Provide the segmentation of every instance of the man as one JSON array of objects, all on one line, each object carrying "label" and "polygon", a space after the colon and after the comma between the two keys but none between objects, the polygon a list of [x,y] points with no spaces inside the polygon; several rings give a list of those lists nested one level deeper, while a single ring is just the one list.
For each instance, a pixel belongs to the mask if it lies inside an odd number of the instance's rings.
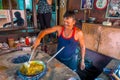
[{"label": "man", "polygon": [[77,58],[79,54],[76,53],[76,48],[80,47],[81,49],[81,59],[80,68],[82,71],[85,67],[84,58],[85,60],[85,48],[84,37],[82,32],[79,28],[75,26],[76,20],[75,22],[75,17],[74,12],[69,11],[65,13],[64,16],[64,25],[62,26],[60,25],[54,26],[51,28],[46,29],[40,32],[33,46],[34,48],[35,49],[36,49],[38,45],[39,45],[41,40],[45,35],[55,32],[57,32],[58,38],[58,48],[56,49],[60,50],[63,46],[65,47],[56,57],[57,59],[66,65],[74,71],[78,71],[77,70],[78,63],[77,62],[78,58]]}]

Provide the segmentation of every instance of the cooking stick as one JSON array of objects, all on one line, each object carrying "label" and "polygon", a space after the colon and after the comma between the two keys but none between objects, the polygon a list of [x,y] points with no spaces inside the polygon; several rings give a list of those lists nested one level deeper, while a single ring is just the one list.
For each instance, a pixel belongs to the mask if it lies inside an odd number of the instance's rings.
[{"label": "cooking stick", "polygon": [[63,46],[59,51],[50,58],[47,62],[47,63],[51,61],[54,57],[62,51],[65,47]]},{"label": "cooking stick", "polygon": [[29,59],[29,61],[24,63],[27,67],[30,67],[30,60],[31,60],[33,55],[35,51],[35,49],[33,49],[31,55]]},{"label": "cooking stick", "polygon": [[35,49],[33,49],[30,57],[28,63],[29,63],[32,58],[33,55],[35,51]]},{"label": "cooking stick", "polygon": [[112,75],[116,80],[120,80],[120,78],[114,73],[112,73]]}]

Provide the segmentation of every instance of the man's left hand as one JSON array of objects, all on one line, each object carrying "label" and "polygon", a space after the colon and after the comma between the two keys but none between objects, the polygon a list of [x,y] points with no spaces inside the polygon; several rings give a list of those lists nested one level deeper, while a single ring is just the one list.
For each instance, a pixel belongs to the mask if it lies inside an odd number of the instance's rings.
[{"label": "man's left hand", "polygon": [[80,64],[80,69],[83,70],[85,69],[85,64],[86,63],[82,62]]}]

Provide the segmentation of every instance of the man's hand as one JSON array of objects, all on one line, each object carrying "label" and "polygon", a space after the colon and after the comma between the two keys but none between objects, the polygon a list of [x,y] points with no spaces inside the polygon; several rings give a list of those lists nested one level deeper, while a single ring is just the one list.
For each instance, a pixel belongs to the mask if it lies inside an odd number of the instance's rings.
[{"label": "man's hand", "polygon": [[33,49],[36,49],[40,43],[40,41],[41,40],[37,39],[36,40],[32,46]]},{"label": "man's hand", "polygon": [[82,61],[80,64],[80,69],[83,70],[85,69],[85,63]]}]

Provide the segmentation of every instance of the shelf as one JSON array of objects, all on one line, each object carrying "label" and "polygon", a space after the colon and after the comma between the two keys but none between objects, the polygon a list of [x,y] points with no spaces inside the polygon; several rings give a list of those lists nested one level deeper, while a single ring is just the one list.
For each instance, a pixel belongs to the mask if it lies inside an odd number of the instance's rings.
[{"label": "shelf", "polygon": [[6,31],[4,32],[8,31],[12,31],[23,30],[27,30],[24,32],[28,31],[26,32],[31,32],[36,31],[34,32],[39,32],[40,30],[33,27],[28,28],[30,27],[23,27],[19,26],[19,28],[17,25],[16,27],[12,27],[4,28],[0,28],[0,32],[2,32]]},{"label": "shelf", "polygon": [[31,36],[36,35],[37,37],[37,35],[40,31],[41,30],[31,27],[33,28],[25,27],[10,27],[12,28],[8,27],[10,28],[1,28],[0,31],[0,42],[7,42],[8,38],[12,37],[17,40],[18,39],[21,37]]},{"label": "shelf", "polygon": [[28,28],[24,27],[10,27],[6,28],[0,28],[0,32],[3,32],[6,31],[4,32],[9,31],[22,30],[26,30]]}]

